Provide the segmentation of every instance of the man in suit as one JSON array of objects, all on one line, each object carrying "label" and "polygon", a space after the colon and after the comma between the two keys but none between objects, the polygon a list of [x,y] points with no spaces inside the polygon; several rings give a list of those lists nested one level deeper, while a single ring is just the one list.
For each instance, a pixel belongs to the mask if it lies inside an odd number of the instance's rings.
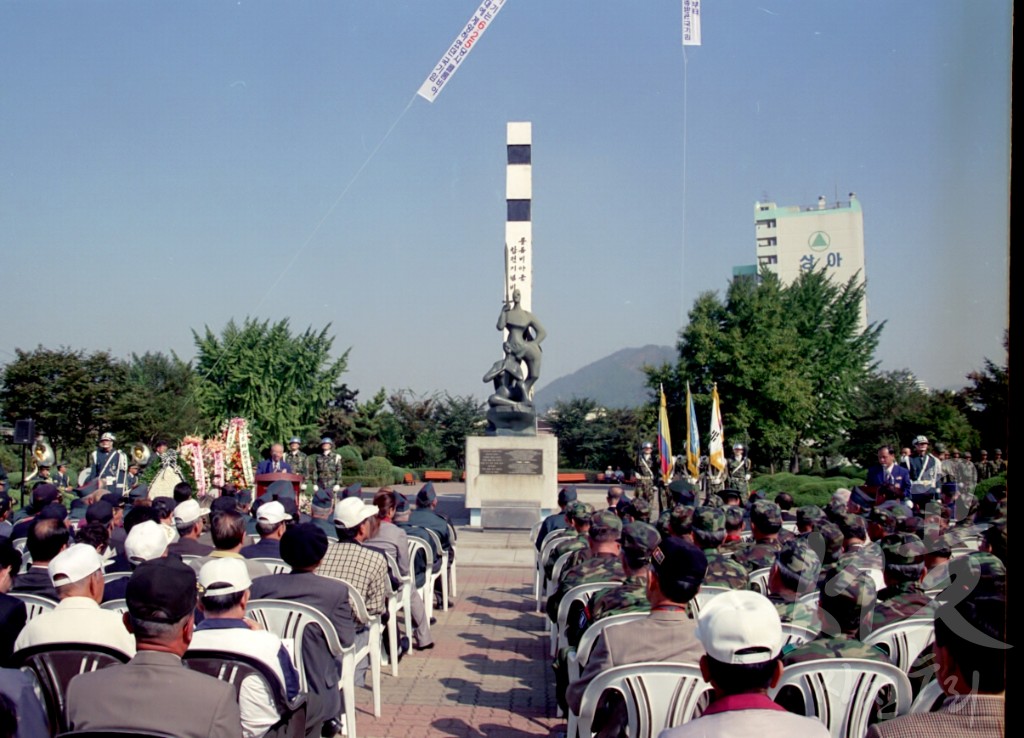
[{"label": "man in suit", "polygon": [[[697,593],[707,570],[707,558],[696,546],[671,538],[662,542],[651,552],[651,566],[648,571],[647,596],[651,606],[651,613],[645,620],[606,627],[596,640],[589,660],[579,679],[570,684],[567,693],[568,704],[575,713],[579,713],[582,697],[588,685],[602,671],[620,665],[652,661],[692,663],[696,665],[705,651],[697,639],[695,622],[688,617],[687,604]],[[624,726],[625,706],[619,695],[604,696],[595,716],[594,731],[609,730],[608,735],[618,735],[614,728]]]},{"label": "man in suit", "polygon": [[282,501],[274,500],[260,505],[256,514],[257,524],[257,532],[261,539],[257,543],[248,545],[242,548],[240,552],[244,558],[280,558],[280,540],[283,535],[287,522],[293,520],[293,516],[287,512]]},{"label": "man in suit", "polygon": [[[328,539],[323,530],[313,523],[301,523],[287,529],[281,539],[280,548],[282,559],[293,568],[290,573],[265,576],[252,581],[251,600],[270,598],[293,601],[316,608],[333,624],[342,646],[351,646],[355,640],[355,628],[348,588],[343,582],[315,574],[328,550]],[[318,628],[308,630],[301,646],[308,687],[306,736],[319,736],[324,723],[336,720],[342,709],[341,696],[339,691],[340,663],[329,651],[323,632]]]},{"label": "man in suit", "polygon": [[13,651],[13,643],[26,623],[27,615],[26,607],[22,601],[7,594],[22,564],[22,556],[8,539],[0,539],[0,667],[6,667]]},{"label": "man in suit", "polygon": [[284,459],[284,447],[281,443],[276,443],[271,446],[270,453],[270,458],[260,461],[257,468],[257,475],[269,473],[292,473],[293,469]]},{"label": "man in suit", "polygon": [[[72,730],[132,729],[167,732],[183,738],[240,738],[241,718],[234,687],[227,683],[185,668],[180,660],[192,639],[197,591],[197,579],[194,571],[176,557],[157,559],[140,564],[129,581],[126,598],[128,610],[123,620],[134,636],[138,652],[129,663],[79,675],[70,682],[67,695],[68,720]],[[127,709],[124,695],[130,695],[132,703],[145,709]]]},{"label": "man in suit", "polygon": [[179,538],[168,547],[168,552],[176,555],[208,556],[213,550],[212,546],[200,542],[199,538],[203,533],[206,517],[210,514],[210,510],[201,506],[196,500],[190,498],[176,506],[173,513],[174,522]]},{"label": "man in suit", "polygon": [[48,514],[49,508],[42,511],[28,531],[27,549],[32,559],[32,565],[27,572],[18,575],[10,591],[45,596],[55,601],[59,599],[50,579],[48,568],[50,561],[68,546],[70,534],[64,522],[56,517],[42,517]]},{"label": "man in suit", "polygon": [[535,544],[537,551],[541,551],[544,540],[548,534],[555,530],[568,528],[569,524],[565,516],[565,511],[568,504],[576,501],[577,497],[577,492],[575,486],[563,487],[559,492],[557,501],[559,508],[559,512],[551,514],[544,519],[538,532]]},{"label": "man in suit", "polygon": [[893,448],[887,444],[879,447],[877,452],[878,464],[869,468],[866,479],[866,487],[880,487],[886,485],[894,485],[898,487],[905,498],[909,496],[911,488],[910,472],[905,468],[897,464]]}]

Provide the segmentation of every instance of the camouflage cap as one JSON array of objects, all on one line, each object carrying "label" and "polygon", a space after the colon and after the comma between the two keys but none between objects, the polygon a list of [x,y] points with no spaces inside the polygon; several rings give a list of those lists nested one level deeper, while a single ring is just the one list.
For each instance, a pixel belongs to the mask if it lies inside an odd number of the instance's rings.
[{"label": "camouflage cap", "polygon": [[685,479],[681,479],[673,480],[668,486],[668,490],[673,501],[678,504],[693,505],[695,500],[695,495],[693,485]]},{"label": "camouflage cap", "polygon": [[585,523],[589,521],[594,512],[594,508],[591,504],[579,501],[569,503],[566,507],[566,515],[569,520],[575,521],[581,523]]},{"label": "camouflage cap", "polygon": [[744,519],[744,512],[742,508],[737,506],[726,506],[724,510],[726,525],[738,527],[742,526]]},{"label": "camouflage cap", "polygon": [[876,524],[882,527],[887,533],[891,533],[895,531],[896,523],[896,519],[891,510],[892,509],[875,508],[867,516],[868,521]]},{"label": "camouflage cap", "polygon": [[725,529],[726,515],[723,509],[706,506],[702,506],[695,510],[693,516],[692,525],[695,529],[711,533],[724,530]]},{"label": "camouflage cap", "polygon": [[990,527],[982,533],[982,537],[992,550],[992,553],[1004,561],[1007,549],[1006,518],[1004,512],[1004,516],[991,521]]},{"label": "camouflage cap", "polygon": [[819,525],[827,520],[824,510],[820,507],[816,505],[807,505],[799,507],[796,514],[796,520],[798,527],[803,527],[807,526],[816,529]]},{"label": "camouflage cap", "polygon": [[635,521],[622,526],[621,543],[623,549],[634,551],[642,551],[648,557],[651,552],[661,541],[661,537],[656,529],[648,523]]},{"label": "camouflage cap", "polygon": [[670,512],[669,526],[673,533],[677,535],[686,535],[691,532],[694,513],[694,508],[689,506],[681,505],[675,505]]},{"label": "camouflage cap", "polygon": [[661,537],[666,538],[671,535],[670,524],[671,510],[664,510],[659,516],[655,525],[657,530]]},{"label": "camouflage cap", "polygon": [[865,540],[867,535],[864,518],[854,513],[846,513],[840,517],[837,524],[845,539],[852,539]]},{"label": "camouflage cap", "polygon": [[925,545],[926,553],[945,558],[950,558],[953,546],[953,541],[952,537],[942,525],[931,522],[923,525],[922,540]]},{"label": "camouflage cap", "polygon": [[816,532],[820,534],[823,538],[825,543],[825,555],[823,558],[823,563],[828,564],[834,563],[839,557],[843,551],[844,537],[843,533],[837,525],[829,521],[824,521],[818,528]]},{"label": "camouflage cap", "polygon": [[751,523],[760,529],[771,528],[778,529],[782,524],[782,511],[776,503],[764,500],[759,500],[751,507],[750,514]]},{"label": "camouflage cap", "polygon": [[922,563],[926,550],[923,541],[915,535],[906,533],[893,533],[881,539],[880,544],[886,565],[912,565]]},{"label": "camouflage cap", "polygon": [[742,500],[742,493],[739,491],[731,488],[727,488],[718,492],[718,494],[723,500],[727,500],[731,498],[738,500]]},{"label": "camouflage cap", "polygon": [[897,532],[911,533],[920,536],[924,525],[923,519],[913,515],[910,515],[897,520]]},{"label": "camouflage cap", "polygon": [[631,500],[627,509],[627,513],[636,519],[643,520],[649,519],[650,513],[650,503],[641,498],[635,498]]},{"label": "camouflage cap", "polygon": [[861,613],[862,618],[869,618],[875,604],[877,595],[876,588],[872,577],[859,568],[851,566],[841,569],[825,583],[821,593],[824,608],[828,611],[828,600],[844,600],[854,605]]},{"label": "camouflage cap", "polygon": [[949,562],[948,571],[952,583],[935,598],[950,601],[954,603],[960,601],[967,594],[978,596],[1000,596],[1005,594],[1006,568],[1002,561],[991,553],[977,552],[966,556],[954,558]]},{"label": "camouflage cap", "polygon": [[622,522],[618,516],[613,512],[609,510],[602,510],[595,513],[591,516],[589,535],[591,539],[600,542],[616,541],[620,540],[622,529]]},{"label": "camouflage cap", "polygon": [[812,588],[816,586],[821,567],[821,560],[819,556],[805,539],[794,538],[782,545],[776,556],[776,564],[784,578],[799,582],[801,588]]}]

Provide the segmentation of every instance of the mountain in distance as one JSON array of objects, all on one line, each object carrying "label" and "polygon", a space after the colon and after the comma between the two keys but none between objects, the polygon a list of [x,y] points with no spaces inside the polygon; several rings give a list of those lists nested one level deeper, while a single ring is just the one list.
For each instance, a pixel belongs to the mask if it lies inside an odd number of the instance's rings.
[{"label": "mountain in distance", "polygon": [[588,397],[593,399],[601,406],[609,408],[624,408],[637,407],[651,401],[642,367],[646,365],[659,366],[665,363],[675,364],[678,357],[676,349],[668,346],[647,345],[639,348],[625,348],[592,363],[570,374],[557,378],[535,392],[535,405],[541,413],[550,408],[555,402]]}]

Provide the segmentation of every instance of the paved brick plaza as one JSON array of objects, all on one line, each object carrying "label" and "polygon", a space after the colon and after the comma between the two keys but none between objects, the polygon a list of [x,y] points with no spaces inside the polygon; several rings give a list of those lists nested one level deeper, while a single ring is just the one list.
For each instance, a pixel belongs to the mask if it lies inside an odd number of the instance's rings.
[{"label": "paved brick plaza", "polygon": [[389,736],[462,736],[476,738],[487,736],[547,736],[564,723],[554,717],[554,689],[543,638],[544,616],[534,612],[532,593],[532,568],[509,566],[502,568],[459,566],[458,573],[459,596],[455,607],[446,612],[435,610],[438,621],[433,630],[436,646],[432,651],[413,652],[401,661],[399,678],[392,677],[387,666],[382,677],[382,717],[373,718],[370,689],[360,689],[357,720],[358,738],[383,738]]}]

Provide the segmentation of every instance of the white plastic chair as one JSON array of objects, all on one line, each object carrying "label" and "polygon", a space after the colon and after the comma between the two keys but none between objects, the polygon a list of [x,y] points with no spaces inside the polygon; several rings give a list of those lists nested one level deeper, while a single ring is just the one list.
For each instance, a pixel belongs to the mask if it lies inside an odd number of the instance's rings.
[{"label": "white plastic chair", "polygon": [[654,738],[665,728],[681,725],[689,721],[704,704],[703,696],[712,690],[711,685],[705,681],[697,665],[692,664],[653,662],[643,662],[610,668],[601,673],[588,684],[582,698],[579,715],[574,715],[570,710],[568,738],[590,738],[595,711],[605,690],[615,690],[623,695],[627,707],[628,725],[626,734],[633,738]]},{"label": "white plastic chair", "polygon": [[433,593],[436,580],[441,575],[441,571],[433,572],[434,556],[431,547],[423,540],[410,535],[408,539],[410,563],[410,573],[414,575],[416,555],[418,551],[424,551],[426,566],[424,585],[418,590],[424,602],[426,615],[429,621],[433,615]]},{"label": "white plastic chair", "polygon": [[251,560],[261,563],[268,567],[272,574],[290,573],[293,568],[281,559],[269,557],[253,558]]},{"label": "white plastic chair", "polygon": [[104,584],[124,578],[130,578],[133,572],[131,571],[118,571],[114,572],[105,572],[103,576]]},{"label": "white plastic chair", "polygon": [[549,626],[551,658],[555,656],[560,648],[568,646],[566,633],[569,610],[574,602],[589,602],[593,594],[600,590],[618,586],[622,582],[610,581],[587,583],[581,584],[569,589],[559,603],[556,621]]},{"label": "white plastic chair", "polygon": [[887,653],[890,662],[902,670],[905,674],[909,674],[914,663],[921,654],[931,647],[934,641],[934,620],[930,618],[910,618],[880,627],[863,639],[866,644],[877,646]]},{"label": "white plastic chair", "polygon": [[783,645],[791,645],[798,646],[809,641],[814,639],[818,634],[815,630],[790,622],[780,622],[785,640]]},{"label": "white plastic chair", "polygon": [[450,565],[448,569],[449,587],[449,591],[450,597],[454,600],[457,596],[457,562],[456,549],[457,533],[453,525],[449,521],[448,527],[451,552]]},{"label": "white plastic chair", "polygon": [[730,588],[715,586],[701,586],[697,594],[689,603],[689,612],[695,620],[701,609],[707,605],[714,597],[727,592],[734,591]]},{"label": "white plastic chair", "polygon": [[748,578],[749,584],[749,588],[754,591],[767,596],[768,592],[768,581],[771,570],[771,566],[751,571]]},{"label": "white plastic chair", "polygon": [[911,704],[911,686],[906,674],[894,665],[874,660],[830,658],[797,663],[785,668],[778,684],[768,692],[774,700],[784,687],[795,687],[804,701],[804,715],[821,719],[834,738],[860,738],[866,733],[876,697],[886,686],[895,689],[896,716],[907,714]]},{"label": "white plastic chair", "polygon": [[369,659],[373,698],[373,709],[375,718],[381,716],[381,651],[383,628],[381,615],[372,616],[368,614],[362,594],[351,583],[339,578],[347,587],[355,621],[364,623],[370,632],[367,643],[344,654],[342,661],[342,676],[340,685],[345,693],[350,690],[354,701],[355,689],[355,673],[357,664],[365,657]]},{"label": "white plastic chair", "polygon": [[917,714],[933,712],[940,708],[945,697],[940,682],[936,679],[929,682],[923,686],[911,705],[909,713],[913,714]]},{"label": "white plastic chair", "polygon": [[[441,552],[440,557],[442,563],[438,575],[441,580],[441,606],[443,611],[449,610],[449,579],[448,575],[450,558],[448,552],[443,548],[439,535],[434,531],[424,528],[429,535],[436,549]],[[430,591],[432,596],[433,590]]]},{"label": "white plastic chair", "polygon": [[538,559],[538,579],[536,612],[541,612],[544,600],[547,596],[548,580],[545,576],[544,572],[547,563],[557,543],[575,534],[575,530],[571,528],[552,530],[545,538]]},{"label": "white plastic chair", "polygon": [[102,602],[99,607],[102,609],[122,614],[128,611],[126,599],[122,598]]},{"label": "white plastic chair", "polygon": [[405,631],[408,638],[412,638],[411,596],[415,585],[411,566],[408,576],[402,577],[397,561],[391,554],[384,552],[391,575],[402,582],[397,590],[393,589],[389,580],[386,596],[387,602],[387,608],[390,615],[387,627],[391,670],[392,676],[397,677],[399,672],[398,655],[399,627],[398,617],[400,612],[404,614]]},{"label": "white plastic chair", "polygon": [[546,586],[545,601],[549,598],[558,590],[560,581],[563,574],[574,551],[570,551],[561,555],[555,562],[552,571],[552,578],[546,582]]},{"label": "white plastic chair", "polygon": [[12,591],[9,595],[21,600],[25,604],[27,613],[26,622],[43,613],[54,609],[58,603],[53,600],[36,594],[16,592]]},{"label": "white plastic chair", "polygon": [[580,637],[580,641],[574,649],[570,648],[567,659],[569,683],[577,681],[585,668],[597,639],[600,634],[605,628],[615,624],[623,623],[646,618],[650,612],[632,612],[608,616],[590,624]]}]

